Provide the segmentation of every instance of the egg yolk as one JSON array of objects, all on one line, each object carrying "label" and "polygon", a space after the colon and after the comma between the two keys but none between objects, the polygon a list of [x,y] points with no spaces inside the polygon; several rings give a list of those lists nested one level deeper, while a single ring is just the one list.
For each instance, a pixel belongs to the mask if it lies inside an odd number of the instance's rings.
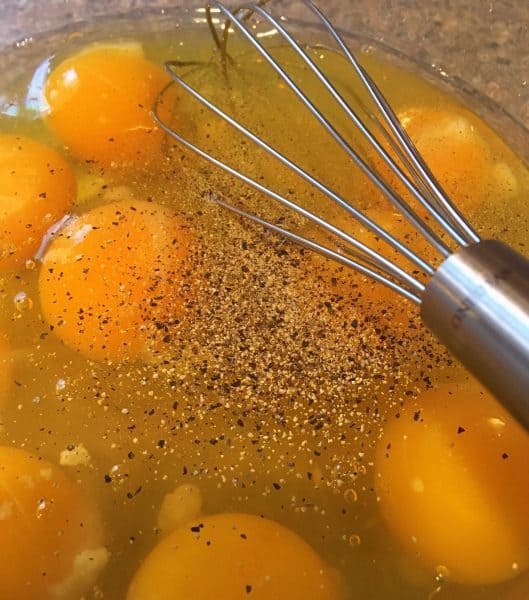
[{"label": "egg yolk", "polygon": [[[396,114],[407,133],[412,140],[428,166],[447,194],[465,214],[474,212],[481,204],[487,195],[502,183],[495,181],[497,173],[494,169],[494,158],[490,147],[470,119],[465,113],[447,109],[428,107],[411,107]],[[388,185],[408,200],[409,194],[400,181],[381,158],[373,153],[369,159],[375,170],[382,174]],[[380,200],[381,192],[371,183],[366,181],[366,196]],[[425,210],[413,204],[421,214]]]},{"label": "egg yolk", "polygon": [[126,600],[133,600],[189,598],[195,600],[210,600],[214,598],[269,600],[328,600],[341,598],[333,571],[327,566],[306,542],[289,530],[273,521],[247,514],[220,514],[193,521],[172,533],[154,548],[144,561],[132,582]]},{"label": "egg yolk", "polygon": [[516,576],[529,566],[529,522],[526,515],[529,502],[529,471],[526,466],[529,453],[529,436],[496,402],[491,396],[476,385],[463,386],[448,384],[434,391],[428,391],[401,411],[399,417],[390,421],[378,446],[376,461],[377,477],[376,485],[382,513],[390,529],[406,549],[426,567],[438,571],[452,581],[465,584],[495,584]]},{"label": "egg yolk", "polygon": [[107,559],[106,551],[102,545],[102,533],[98,516],[85,497],[59,467],[19,449],[0,446],[0,597],[19,600],[50,599],[73,600],[78,598],[91,586]]},{"label": "egg yolk", "polygon": [[7,336],[0,332],[0,374],[1,372],[0,381],[0,408],[4,403],[11,387],[13,374],[13,360],[11,352],[11,348]]},{"label": "egg yolk", "polygon": [[0,134],[0,271],[16,268],[35,255],[47,230],[69,210],[76,193],[76,181],[72,170],[66,161],[51,148],[31,138],[9,134]]},{"label": "egg yolk", "polygon": [[478,207],[487,191],[487,184],[493,162],[490,147],[480,135],[471,121],[464,116],[451,111],[430,109],[423,107],[409,109],[397,115],[428,165],[449,196],[455,200],[463,209],[474,210]]},{"label": "egg yolk", "polygon": [[505,600],[527,600],[528,593],[529,587],[529,574],[527,572],[515,581],[509,588],[505,595]]},{"label": "egg yolk", "polygon": [[45,96],[49,109],[46,118],[47,123],[56,136],[84,161],[94,161],[104,166],[136,166],[144,164],[159,155],[163,136],[161,130],[156,127],[150,112],[157,95],[169,81],[169,77],[162,68],[145,59],[138,50],[116,46],[94,46],[64,60],[51,72],[45,86]]},{"label": "egg yolk", "polygon": [[122,200],[95,208],[69,223],[52,242],[42,260],[39,282],[40,299],[43,315],[57,336],[68,346],[79,351],[89,358],[100,360],[115,360],[147,358],[159,342],[170,340],[167,326],[183,317],[185,300],[188,291],[187,272],[191,235],[185,225],[173,213],[146,201]]}]

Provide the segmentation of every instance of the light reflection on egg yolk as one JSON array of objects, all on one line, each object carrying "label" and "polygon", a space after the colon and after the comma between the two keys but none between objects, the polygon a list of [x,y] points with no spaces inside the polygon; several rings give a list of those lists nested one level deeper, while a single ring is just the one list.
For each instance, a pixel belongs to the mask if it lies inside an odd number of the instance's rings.
[{"label": "light reflection on egg yolk", "polygon": [[68,163],[53,149],[31,138],[9,134],[0,134],[0,270],[12,269],[23,264],[25,260],[35,255],[47,230],[68,211],[76,193],[76,184],[75,177]]},{"label": "light reflection on egg yolk", "polygon": [[529,501],[529,471],[526,466],[529,453],[529,436],[496,402],[491,396],[476,385],[447,384],[434,391],[426,392],[387,424],[383,438],[379,442],[376,461],[377,487],[381,511],[390,529],[410,554],[426,567],[446,572],[449,580],[466,584],[494,584],[516,576],[529,566],[529,521],[526,514]]},{"label": "light reflection on egg yolk", "polygon": [[273,521],[247,514],[222,514],[199,519],[175,531],[157,545],[144,561],[132,582],[126,600],[170,600],[177,599],[209,600],[216,598],[267,600],[337,600],[342,597],[338,589],[334,573],[304,540],[284,527]]},{"label": "light reflection on egg yolk", "polygon": [[186,285],[185,274],[191,238],[188,230],[177,216],[157,205],[143,201],[123,200],[95,208],[68,224],[53,241],[43,258],[39,281],[40,300],[43,314],[57,336],[67,345],[96,360],[114,360],[146,358],[153,347],[149,344],[167,336],[165,329],[167,323],[183,317]]},{"label": "light reflection on egg yolk", "polygon": [[162,133],[155,125],[150,112],[157,95],[169,81],[169,77],[162,68],[145,59],[138,51],[114,46],[94,46],[64,60],[51,73],[45,85],[45,96],[49,109],[45,120],[57,137],[82,159],[89,161],[95,161],[103,166],[141,165],[159,155],[162,141]]},{"label": "light reflection on egg yolk", "polygon": [[9,447],[0,447],[0,598],[23,600],[73,600],[79,598],[92,584],[106,561],[106,551],[102,545],[102,533],[98,516],[80,491],[61,469],[22,450]]}]

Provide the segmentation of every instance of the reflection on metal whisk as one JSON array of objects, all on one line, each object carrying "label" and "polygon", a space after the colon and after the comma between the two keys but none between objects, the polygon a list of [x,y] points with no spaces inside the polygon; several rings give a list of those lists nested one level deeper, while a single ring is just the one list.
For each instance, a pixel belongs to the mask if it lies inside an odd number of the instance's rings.
[{"label": "reflection on metal whisk", "polygon": [[[439,184],[409,137],[382,93],[337,31],[312,0],[302,0],[333,40],[376,108],[384,136],[397,159],[369,128],[314,60],[308,48],[302,44],[286,29],[284,20],[276,18],[265,8],[266,0],[230,10],[222,2],[212,1],[209,6],[227,19],[226,23],[240,33],[253,47],[353,162],[440,255],[443,261],[437,269],[329,187],[212,102],[188,83],[177,72],[179,63],[168,61],[165,66],[174,81],[203,105],[345,210],[350,216],[409,260],[416,268],[411,274],[356,238],[316,214],[195,145],[172,128],[159,114],[160,103],[167,89],[161,95],[154,107],[153,114],[160,127],[189,149],[278,203],[310,220],[342,244],[335,248],[287,229],[220,199],[219,204],[291,240],[372,278],[419,305],[424,323],[470,371],[495,394],[525,427],[529,429],[529,261],[501,242],[494,240],[481,240]],[[368,163],[304,92],[261,40],[249,22],[253,14],[270,24],[350,120],[415,202],[419,204],[451,241],[449,246],[395,189],[391,188],[381,174]],[[215,32],[214,39],[225,59],[227,32],[226,26],[221,37]],[[425,284],[417,273],[427,277]]]}]

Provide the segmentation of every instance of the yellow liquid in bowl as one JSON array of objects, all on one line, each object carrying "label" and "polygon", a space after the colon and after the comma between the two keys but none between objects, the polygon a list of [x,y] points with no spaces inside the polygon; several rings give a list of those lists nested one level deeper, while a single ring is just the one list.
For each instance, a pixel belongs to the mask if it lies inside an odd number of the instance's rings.
[{"label": "yellow liquid in bowl", "polygon": [[[168,57],[200,61],[188,78],[344,196],[434,259],[330,140],[263,66],[234,46],[238,69],[231,74],[229,90],[208,38],[184,27],[170,36],[140,32],[124,47],[99,36],[98,47],[78,41],[53,59],[39,99],[42,114],[20,112],[0,122],[4,134],[35,139],[67,161],[78,191],[59,212],[73,215],[33,258],[12,245],[15,263],[2,270],[1,317],[3,371],[1,443],[44,458],[67,476],[74,486],[68,510],[86,496],[98,517],[84,548],[63,548],[52,537],[34,553],[65,555],[50,585],[41,573],[31,577],[18,568],[11,584],[25,597],[120,598],[135,598],[162,597],[283,598],[303,597],[348,598],[508,598],[522,589],[529,536],[521,518],[529,487],[523,468],[529,442],[510,417],[480,390],[422,328],[414,307],[364,279],[233,217],[210,200],[216,194],[275,219],[285,213],[163,136],[147,120],[149,104],[166,80],[157,65]],[[528,173],[524,165],[482,121],[419,77],[364,54],[363,60],[403,118],[436,173],[483,236],[499,237],[522,249],[529,229]],[[329,203],[261,153],[249,149],[234,132],[177,91],[170,99],[170,117],[178,130],[328,218],[365,240],[373,239]],[[355,95],[340,58],[327,50],[314,54],[348,97]],[[209,578],[207,542],[220,545],[225,565]],[[359,139],[330,101],[319,101],[346,135]],[[286,223],[306,233],[319,235],[304,222],[288,215]],[[5,94],[24,95],[30,73]],[[299,78],[305,75],[282,48],[277,50]],[[179,543],[185,558],[174,557],[163,548]],[[32,201],[50,200],[49,190],[35,190]],[[258,552],[239,535],[264,541]],[[36,501],[55,499],[54,492],[42,491]],[[379,167],[367,147],[364,156]],[[39,152],[27,164],[36,168]],[[506,501],[512,489],[518,503]]]}]

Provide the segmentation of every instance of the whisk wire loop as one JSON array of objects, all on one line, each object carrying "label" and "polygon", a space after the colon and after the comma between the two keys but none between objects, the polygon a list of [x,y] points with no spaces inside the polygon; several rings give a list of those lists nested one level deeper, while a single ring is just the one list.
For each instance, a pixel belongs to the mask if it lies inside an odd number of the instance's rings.
[{"label": "whisk wire loop", "polygon": [[413,196],[458,243],[463,244],[464,240],[458,233],[432,206],[421,194],[387,153],[358,116],[338,92],[334,86],[297,42],[271,14],[256,4],[246,4],[241,6],[234,12],[229,9],[220,1],[212,0],[213,4],[222,12],[264,58],[306,107],[368,178],[412,225],[422,233],[432,246],[446,258],[452,253],[442,241],[395,191],[389,187],[382,177],[366,162],[359,155],[306,95],[265,47],[255,36],[245,23],[236,18],[236,12],[251,10],[270,22],[302,59],[312,72],[332,95],[363,135]]},{"label": "whisk wire loop", "polygon": [[[221,36],[215,31],[214,40],[221,54],[221,66],[229,89],[228,67],[236,64],[232,57],[227,57],[228,33],[236,29],[252,44],[263,62],[267,63],[366,176],[445,259],[435,269],[383,227],[379,226],[332,189],[221,109],[185,81],[175,70],[184,64],[170,60],[165,66],[172,79],[157,98],[153,108],[154,118],[161,128],[184,146],[221,169],[315,224],[326,233],[325,240],[341,241],[333,247],[288,228],[283,217],[274,223],[210,193],[210,198],[221,206],[323,256],[372,278],[420,306],[420,315],[425,325],[510,411],[529,431],[529,309],[529,260],[498,240],[481,240],[440,186],[380,90],[335,29],[312,0],[302,0],[331,35],[368,94],[367,105],[361,94],[355,96],[353,106],[358,104],[364,118],[373,121],[368,128],[312,58],[308,47],[300,45],[278,19],[262,7],[270,0],[258,0],[231,12],[220,0],[211,0],[207,14],[209,27],[215,27],[210,13],[214,9],[226,17]],[[168,90],[174,84],[179,85],[204,106],[346,211],[419,268],[410,274],[361,241],[364,234],[350,235],[318,215],[210,153],[174,130],[160,115],[160,105]],[[279,35],[304,63],[305,71],[313,74],[408,192],[405,199],[391,188],[387,180],[366,162],[323,114],[263,44],[250,19],[253,14],[274,27],[272,33]],[[416,214],[408,202],[409,193],[439,225],[434,230]],[[443,242],[447,233],[451,238],[450,247]],[[436,234],[440,226],[444,233]],[[455,241],[459,247],[452,250]]]},{"label": "whisk wire loop", "polygon": [[[382,115],[383,122],[373,114],[357,99],[368,118],[373,120],[397,158],[397,162],[316,63],[310,54],[264,6],[269,0],[247,3],[232,11],[220,0],[211,0],[207,10],[213,10],[225,16],[221,37],[216,31],[213,40],[223,55],[227,53],[227,36],[230,27],[235,28],[246,39],[347,155],[367,177],[445,260],[453,252],[441,238],[410,205],[359,153],[336,128],[259,39],[250,23],[250,17],[255,14],[264,22],[268,22],[323,86],[366,140],[413,197],[460,246],[468,243],[431,188],[436,180],[429,178],[429,171],[387,102],[338,33],[311,0],[302,1],[315,14],[337,43],[342,54],[351,64]],[[378,224],[327,185],[257,135],[194,88],[175,71],[183,65],[177,61],[168,61],[164,65],[172,80],[212,112],[338,205],[372,233],[399,253],[420,270],[410,274],[376,250],[297,203],[246,175],[177,133],[160,116],[158,109],[166,87],[155,104],[153,112],[156,121],[167,133],[204,158],[270,198],[308,219],[340,242],[337,248],[331,248],[297,233],[291,233],[259,216],[241,209],[225,201],[218,203],[261,224],[326,256],[342,256],[341,262],[371,276],[415,302],[419,301],[426,285],[416,277],[420,272],[430,278],[435,272],[435,268],[386,229]],[[235,63],[230,56],[229,64],[223,57],[223,68]],[[415,168],[418,161],[425,169]],[[351,255],[344,261],[343,252]],[[401,165],[409,172],[403,172]]]},{"label": "whisk wire loop", "polygon": [[[423,322],[470,371],[496,395],[529,431],[529,308],[529,261],[498,240],[481,240],[440,186],[380,90],[335,29],[312,0],[302,0],[336,42],[340,54],[353,69],[368,94],[355,94],[351,107],[312,57],[312,48],[299,44],[279,20],[262,7],[270,0],[258,0],[231,11],[219,0],[211,0],[207,15],[210,28],[214,27],[211,10],[226,16],[220,35],[216,30],[213,37],[221,55],[221,66],[228,89],[230,81],[228,67],[238,65],[227,53],[228,34],[237,29],[259,54],[261,62],[267,63],[308,110],[354,163],[444,259],[435,269],[383,227],[378,225],[335,191],[249,129],[191,86],[175,70],[184,63],[169,61],[165,66],[172,78],[153,106],[154,118],[162,129],[184,146],[224,171],[313,223],[326,234],[321,244],[320,237],[290,230],[282,217],[276,224],[210,193],[210,198],[221,206],[294,242],[378,281],[418,305]],[[160,105],[170,85],[179,85],[210,111],[319,191],[420,269],[409,273],[363,242],[362,232],[350,235],[318,215],[217,157],[173,129],[160,115]],[[334,125],[317,107],[263,43],[251,18],[255,13],[261,22],[274,26],[273,30],[304,63],[304,73],[312,73],[358,130],[373,150],[406,189],[405,198],[391,188],[390,182],[362,158]],[[417,201],[437,223],[434,231],[408,203],[408,197],[414,206]],[[446,234],[452,239],[447,246]]]},{"label": "whisk wire loop", "polygon": [[[410,287],[420,294],[425,287],[413,277],[371,248],[312,212],[221,161],[178,134],[159,117],[158,109],[162,94],[155,104],[153,114],[160,127],[167,133],[193,151],[243,182],[315,223],[325,230],[353,246],[352,253],[389,274],[402,284]],[[423,261],[397,240],[365,215],[349,204],[329,188],[314,178],[290,160],[215,105],[174,72],[173,68],[175,64],[169,60],[166,64],[166,69],[174,81],[179,84],[189,93],[208,108],[246,135],[257,144],[266,149],[276,157],[350,211],[355,216],[367,227],[382,237],[405,255],[416,261],[421,268]],[[270,229],[276,229],[273,224],[223,201],[221,204],[239,214],[244,214]],[[424,271],[428,273],[433,270],[431,266],[424,262]],[[305,238],[305,246],[313,247],[314,242]],[[298,243],[302,236],[296,236]],[[334,253],[331,249],[326,248],[327,251]],[[382,281],[379,275],[376,279]],[[323,248],[321,244],[315,244]],[[371,270],[370,274],[376,272]]]},{"label": "whisk wire loop", "polygon": [[305,5],[315,14],[338,45],[344,55],[353,67],[364,87],[368,92],[396,138],[410,160],[421,180],[425,182],[434,199],[445,215],[451,222],[455,224],[467,240],[461,245],[468,245],[468,243],[478,243],[480,239],[476,232],[466,220],[443,189],[418,151],[415,145],[408,135],[385,97],[376,84],[358,61],[336,29],[325,15],[312,0],[302,0]]},{"label": "whisk wire loop", "polygon": [[[343,110],[398,179],[421,205],[460,246],[466,241],[435,208],[431,201],[424,197],[384,148],[358,115],[347,102],[306,51],[275,17],[254,3],[241,6],[238,10],[251,10],[272,24],[277,31],[295,51]],[[381,176],[372,169],[344,139],[338,133],[280,65],[244,24],[235,19],[234,14],[220,2],[214,2],[225,15],[232,14],[234,18],[233,23],[265,58],[283,80],[363,171],[411,224],[423,234],[432,246],[446,258],[452,253],[440,239],[396,192],[390,188]]]}]

